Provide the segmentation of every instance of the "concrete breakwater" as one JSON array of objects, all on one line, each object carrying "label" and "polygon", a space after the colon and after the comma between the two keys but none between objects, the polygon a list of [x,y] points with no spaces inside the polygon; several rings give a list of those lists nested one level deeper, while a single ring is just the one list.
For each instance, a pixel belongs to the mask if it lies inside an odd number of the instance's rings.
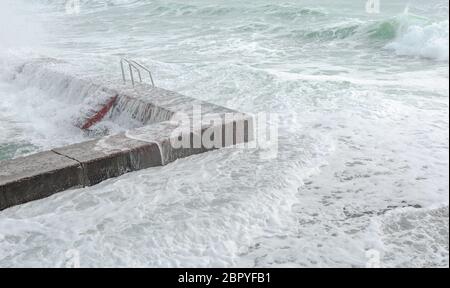
[{"label": "concrete breakwater", "polygon": [[[97,139],[50,150],[25,157],[0,162],[0,210],[31,201],[41,199],[68,189],[95,185],[107,179],[120,176],[126,173],[152,167],[166,165],[178,159],[208,151],[251,141],[253,137],[253,118],[248,115],[209,103],[181,95],[174,92],[141,84],[133,88],[98,78],[87,77],[73,72],[67,67],[71,65],[52,59],[38,59],[18,68],[17,74],[26,73],[31,86],[35,85],[45,90],[58,89],[72,97],[82,99],[92,99],[87,101],[85,114],[94,114],[102,109],[104,102],[111,106],[106,117],[113,117],[119,114],[139,123],[139,126],[123,133],[105,136]],[[80,119],[79,127],[83,126],[87,119]],[[116,101],[113,106],[110,101],[113,97]]]}]

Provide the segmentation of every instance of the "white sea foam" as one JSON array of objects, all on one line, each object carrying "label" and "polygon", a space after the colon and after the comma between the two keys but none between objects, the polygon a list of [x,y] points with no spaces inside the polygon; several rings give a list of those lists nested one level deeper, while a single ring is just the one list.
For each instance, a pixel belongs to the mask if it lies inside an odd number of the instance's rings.
[{"label": "white sea foam", "polygon": [[34,47],[38,46],[45,37],[45,32],[41,25],[40,21],[36,19],[37,15],[34,16],[29,14],[30,10],[24,11],[31,8],[24,4],[22,0],[2,0],[0,3],[0,49],[9,49],[14,48],[14,49],[34,46]]},{"label": "white sea foam", "polygon": [[[30,146],[28,150],[24,150],[25,153],[43,150],[83,141],[86,137],[81,130],[74,126],[72,120],[78,112],[80,105],[71,105],[67,103],[67,99],[61,98],[56,94],[50,95],[44,91],[32,86],[26,87],[3,83],[0,85],[1,97],[0,107],[2,128],[6,130],[1,134],[0,144],[10,143],[10,145],[23,143],[23,145]],[[19,151],[11,156],[20,156],[21,152]]]},{"label": "white sea foam", "polygon": [[373,249],[379,253],[379,265],[382,267],[449,267],[449,259],[448,255],[449,245],[448,231],[449,227],[449,206],[426,209],[403,208],[392,211],[383,216],[374,218],[372,224],[373,233],[371,236],[374,243]]},{"label": "white sea foam", "polygon": [[449,21],[441,21],[443,22],[434,23],[422,26],[418,25],[412,25],[401,29],[397,38],[392,42],[386,45],[386,49],[394,50],[397,55],[418,56],[443,61],[448,61],[449,53]]}]

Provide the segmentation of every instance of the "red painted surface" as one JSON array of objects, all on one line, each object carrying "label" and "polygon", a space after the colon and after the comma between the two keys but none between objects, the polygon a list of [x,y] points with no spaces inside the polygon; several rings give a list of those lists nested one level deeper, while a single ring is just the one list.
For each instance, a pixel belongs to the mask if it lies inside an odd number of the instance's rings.
[{"label": "red painted surface", "polygon": [[117,100],[118,96],[115,96],[109,100],[102,108],[101,110],[100,110],[91,117],[87,119],[85,123],[81,128],[85,130],[88,129],[102,120],[111,109],[113,107]]}]

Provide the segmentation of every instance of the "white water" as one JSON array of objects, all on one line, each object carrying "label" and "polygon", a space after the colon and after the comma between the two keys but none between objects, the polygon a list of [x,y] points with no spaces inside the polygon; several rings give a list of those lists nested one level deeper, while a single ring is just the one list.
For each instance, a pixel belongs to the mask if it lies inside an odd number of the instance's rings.
[{"label": "white water", "polygon": [[[244,3],[240,1],[195,1],[189,4],[179,1],[116,1],[84,1],[79,15],[65,15],[63,1],[38,1],[32,6],[18,1],[0,6],[1,27],[22,27],[15,34],[9,29],[1,29],[0,80],[0,155],[7,158],[83,140],[87,137],[70,125],[79,108],[53,90],[38,89],[10,79],[14,67],[35,55],[44,55],[79,63],[92,73],[117,78],[119,71],[117,59],[126,54],[151,66],[159,86],[246,112],[279,112],[281,117],[279,158],[265,161],[258,151],[222,150],[181,160],[162,168],[154,168],[109,180],[95,187],[65,192],[46,199],[0,212],[0,266],[63,266],[72,248],[80,253],[81,266],[364,266],[372,260],[373,250],[380,254],[382,266],[448,266],[448,52],[448,2],[383,1],[382,13],[374,15],[365,14],[363,1],[351,1],[338,5],[333,1],[276,2],[261,0]],[[9,17],[12,8],[19,17]],[[29,24],[22,24],[25,18],[34,20]]]},{"label": "white water", "polygon": [[442,21],[442,22],[430,24],[425,26],[413,25],[406,27],[394,42],[387,44],[385,48],[393,50],[399,55],[414,56],[419,56],[442,61],[449,61],[449,21]]}]

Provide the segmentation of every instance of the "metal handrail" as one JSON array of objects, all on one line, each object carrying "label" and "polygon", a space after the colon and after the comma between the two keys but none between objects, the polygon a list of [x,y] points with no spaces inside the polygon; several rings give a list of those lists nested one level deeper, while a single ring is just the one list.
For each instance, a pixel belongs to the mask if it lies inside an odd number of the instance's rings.
[{"label": "metal handrail", "polygon": [[154,81],[152,75],[151,71],[146,67],[139,63],[133,60],[130,61],[132,62],[139,67],[144,70],[148,73],[153,87],[155,87]]},{"label": "metal handrail", "polygon": [[139,80],[142,84],[142,80],[141,69],[147,72],[149,75],[151,82],[152,86],[155,87],[155,86],[151,71],[146,67],[139,63],[133,60],[129,60],[125,58],[122,58],[120,62],[121,64],[122,77],[123,77],[124,84],[126,84],[126,79],[124,65],[125,63],[128,64],[131,81],[133,86],[135,86],[135,81],[134,76],[133,69],[137,71],[139,78]]}]

